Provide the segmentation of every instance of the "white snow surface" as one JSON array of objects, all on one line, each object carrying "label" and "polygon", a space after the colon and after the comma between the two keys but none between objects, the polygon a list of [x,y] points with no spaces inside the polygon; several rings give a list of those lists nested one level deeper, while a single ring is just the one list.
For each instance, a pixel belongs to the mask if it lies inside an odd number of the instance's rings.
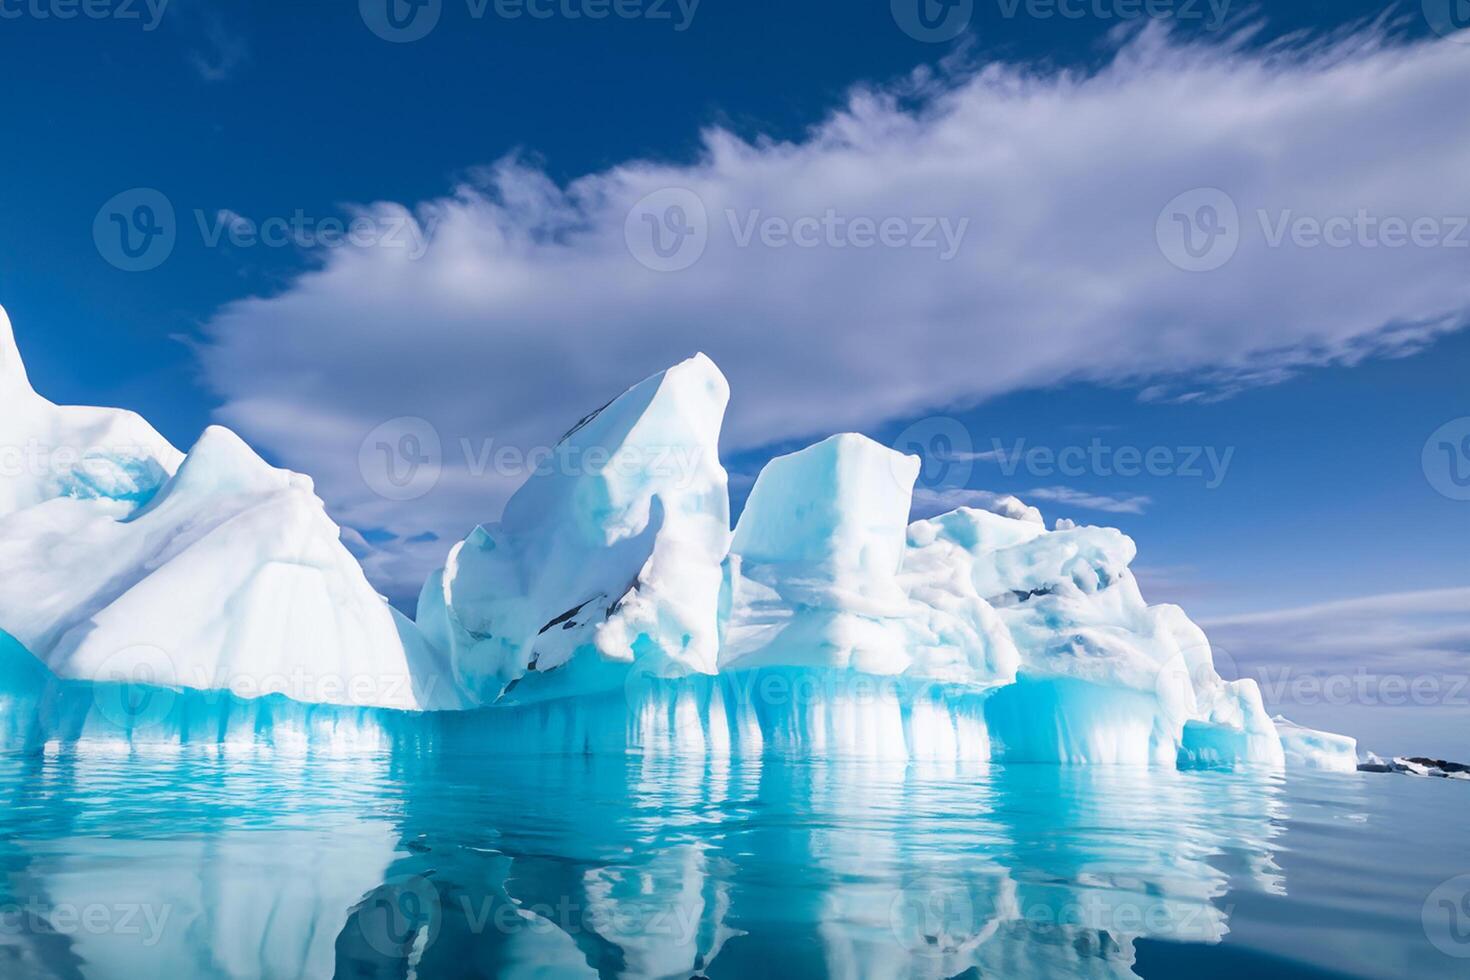
[{"label": "white snow surface", "polygon": [[184,457],[140,417],[131,412],[113,409],[54,405],[33,391],[6,312],[0,307],[0,455],[0,518],[59,496],[83,499],[112,499],[135,503],[148,499],[178,467]]},{"label": "white snow surface", "polygon": [[630,668],[661,677],[713,673],[717,666],[720,569],[730,538],[727,478],[718,458],[719,431],[729,396],[728,383],[711,360],[699,354],[635,386],[567,432],[547,460],[511,498],[499,524],[480,527],[452,550],[445,568],[431,576],[421,595],[417,619],[429,636],[450,654],[457,678],[483,703],[517,703],[621,688]]},{"label": "white snow surface", "polygon": [[57,408],[31,392],[6,320],[0,319],[1,448],[42,444],[49,459],[81,461],[74,467],[47,465],[6,480],[0,523],[0,626],[60,679],[145,682],[176,689],[229,690],[245,698],[277,693],[305,702],[412,709],[463,706],[440,654],[372,588],[304,476],[271,467],[226,428],[209,427],[184,458],[136,416],[111,410]]},{"label": "white snow surface", "polygon": [[[169,739],[259,737],[279,719],[290,740],[415,741],[402,719],[373,717],[372,708],[484,710],[438,712],[434,737],[478,737],[509,751],[761,752],[1036,762],[1353,769],[1355,742],[1268,717],[1255,681],[1220,677],[1206,635],[1175,605],[1148,606],[1130,569],[1136,545],[1119,530],[1060,522],[1051,530],[1022,502],[908,522],[920,460],[849,433],[771,460],[758,477],[734,532],[718,443],[729,387],[714,363],[700,354],[643,381],[574,426],[508,504],[500,522],[476,528],[425,583],[414,624],[375,594],[306,477],[270,466],[227,429],[209,428],[184,458],[138,416],[116,410],[55,407],[32,391],[7,321],[0,311],[0,450],[29,462],[0,471],[0,736],[50,739],[37,706],[60,683],[51,714],[73,716],[70,738],[97,722],[75,683],[122,681],[170,691],[230,692],[204,710],[195,696],[176,702],[196,714],[190,731],[163,714],[146,720]],[[305,715],[284,706],[300,702],[336,713]]]},{"label": "white snow surface", "polygon": [[1284,746],[1287,764],[1292,766],[1338,772],[1355,772],[1358,764],[1356,740],[1348,736],[1322,732],[1303,727],[1278,714],[1272,720]]},{"label": "white snow surface", "polygon": [[909,599],[899,580],[912,489],[920,459],[899,454],[859,435],[841,433],[801,451],[772,459],[758,476],[733,536],[727,570],[726,621],[719,666],[725,670],[772,665],[846,668],[877,675],[902,674],[911,664],[905,644]]}]

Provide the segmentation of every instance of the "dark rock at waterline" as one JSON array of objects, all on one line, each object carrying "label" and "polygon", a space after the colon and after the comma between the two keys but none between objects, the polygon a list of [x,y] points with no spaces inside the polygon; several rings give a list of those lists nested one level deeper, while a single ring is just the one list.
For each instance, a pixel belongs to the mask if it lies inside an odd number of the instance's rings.
[{"label": "dark rock at waterline", "polygon": [[1358,764],[1358,772],[1398,773],[1418,776],[1470,780],[1470,765],[1422,757],[1395,757],[1387,762],[1370,752],[1367,761]]},{"label": "dark rock at waterline", "polygon": [[1420,757],[1409,757],[1406,761],[1448,772],[1470,772],[1470,765]]}]

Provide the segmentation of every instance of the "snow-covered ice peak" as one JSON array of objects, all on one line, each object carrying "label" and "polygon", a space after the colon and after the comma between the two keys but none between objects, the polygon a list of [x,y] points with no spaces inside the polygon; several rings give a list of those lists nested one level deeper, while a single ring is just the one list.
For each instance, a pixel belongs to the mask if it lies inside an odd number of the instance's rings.
[{"label": "snow-covered ice peak", "polygon": [[[247,698],[278,693],[309,702],[396,708],[460,707],[464,703],[445,666],[413,625],[378,595],[344,545],[307,477],[270,466],[229,429],[209,427],[185,458],[135,414],[107,409],[56,406],[30,391],[17,356],[5,366],[4,412],[0,414],[0,449],[27,464],[0,471],[0,561],[8,572],[0,581],[0,627],[58,678],[91,681],[148,678],[170,689],[231,690]],[[15,355],[7,323],[3,353]]]},{"label": "snow-covered ice peak", "polygon": [[24,364],[15,340],[12,324],[5,309],[0,306],[0,398],[8,409],[11,399],[19,395],[31,395],[32,391]]},{"label": "snow-covered ice peak", "polygon": [[909,666],[904,627],[909,602],[897,576],[904,560],[905,532],[919,460],[848,432],[770,461],[758,476],[734,533],[726,574],[726,621],[719,666],[725,670],[772,666],[848,668],[879,675],[902,674]]},{"label": "snow-covered ice peak", "polygon": [[449,654],[458,678],[483,701],[528,701],[620,687],[630,667],[663,677],[715,672],[720,565],[730,542],[727,476],[718,459],[718,440],[729,393],[728,383],[709,357],[699,354],[639,383],[572,427],[539,470],[514,494],[498,524],[478,529],[452,551],[445,568],[431,577],[420,599],[418,620],[431,639]]},{"label": "snow-covered ice peak", "polygon": [[[920,463],[918,457],[901,454],[860,434],[842,432],[802,450],[772,459],[758,475],[734,534],[731,551],[752,562],[799,562],[824,566],[850,573],[895,574],[903,559],[903,540]],[[860,589],[872,583],[855,582]]]},{"label": "snow-covered ice peak", "polygon": [[313,483],[308,477],[270,466],[247,443],[231,430],[218,425],[207,427],[190,450],[174,476],[141,512],[148,513],[167,508],[173,500],[189,501],[207,497],[251,497],[280,493],[295,489],[314,497]]},{"label": "snow-covered ice peak", "polygon": [[0,468],[0,517],[55,497],[73,497],[111,500],[123,507],[135,507],[146,501],[179,465],[183,456],[137,414],[117,409],[54,405],[33,391],[7,314],[0,308],[0,451],[6,455]]},{"label": "snow-covered ice peak", "polygon": [[[909,523],[918,460],[851,432],[771,460],[759,475],[735,530],[717,444],[730,389],[716,365],[700,354],[650,377],[577,422],[506,506],[501,522],[473,529],[424,586],[414,624],[375,593],[305,476],[271,466],[229,429],[209,427],[184,457],[138,416],[120,410],[54,406],[32,390],[9,321],[0,313],[0,448],[27,465],[0,469],[0,740],[78,739],[108,728],[106,682],[123,680],[174,693],[176,710],[153,719],[165,740],[276,738],[351,744],[444,737],[517,751],[784,752],[902,758],[1351,769],[1354,741],[1270,719],[1255,681],[1220,677],[1207,636],[1175,605],[1148,606],[1129,567],[1137,548],[1121,531],[1060,521],[1048,531],[1036,510],[1011,497]],[[425,719],[376,709],[456,709]],[[130,715],[119,737],[142,738]]]}]

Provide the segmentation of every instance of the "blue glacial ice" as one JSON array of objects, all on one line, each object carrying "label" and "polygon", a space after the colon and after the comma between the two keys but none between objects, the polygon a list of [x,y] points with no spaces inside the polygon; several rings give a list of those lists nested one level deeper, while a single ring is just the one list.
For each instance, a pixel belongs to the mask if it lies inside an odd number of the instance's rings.
[{"label": "blue glacial ice", "polygon": [[0,445],[30,462],[0,472],[0,736],[13,743],[213,744],[307,751],[471,743],[510,752],[623,752],[723,756],[761,753],[980,761],[1141,764],[1168,767],[1293,766],[1353,770],[1355,742],[1269,717],[1255,681],[1220,677],[1206,636],[1176,605],[1148,606],[1130,570],[1135,544],[1114,528],[1043,525],[1039,512],[1012,500],[908,523],[919,460],[846,433],[768,463],[734,529],[717,442],[730,389],[714,362],[700,354],[642,382],[577,424],[507,504],[501,521],[474,529],[425,584],[413,623],[376,595],[305,477],[269,466],[229,430],[211,427],[185,457],[134,414],[53,406],[31,390],[6,318],[0,314]]},{"label": "blue glacial ice", "polygon": [[462,706],[440,654],[374,591],[304,476],[269,466],[231,431],[211,426],[185,457],[140,419],[126,412],[56,407],[31,391],[6,318],[0,312],[0,397],[5,404],[0,440],[8,457],[0,472],[0,608],[0,628],[62,680],[145,680],[179,690],[230,691],[247,698],[278,692],[302,702],[411,709]]},{"label": "blue glacial ice", "polygon": [[708,675],[716,671],[718,643],[717,605],[723,559],[730,540],[727,477],[718,460],[718,437],[730,390],[716,366],[701,354],[648,379],[576,425],[559,443],[551,458],[508,503],[499,524],[478,528],[452,551],[445,568],[431,576],[421,595],[417,620],[437,647],[449,652],[457,680],[483,703],[525,703],[620,688],[631,664],[661,676]]}]

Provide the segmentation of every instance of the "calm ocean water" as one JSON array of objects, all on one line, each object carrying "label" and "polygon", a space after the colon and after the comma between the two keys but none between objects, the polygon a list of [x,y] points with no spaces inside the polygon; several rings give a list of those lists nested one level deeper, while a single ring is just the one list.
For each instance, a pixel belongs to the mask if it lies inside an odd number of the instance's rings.
[{"label": "calm ocean water", "polygon": [[1329,776],[1147,771],[1108,767],[871,765],[750,760],[721,765],[614,757],[513,759],[452,756],[339,760],[94,754],[0,758],[0,975],[5,978],[276,977],[1173,977],[1470,977],[1470,783],[1384,775]]}]

